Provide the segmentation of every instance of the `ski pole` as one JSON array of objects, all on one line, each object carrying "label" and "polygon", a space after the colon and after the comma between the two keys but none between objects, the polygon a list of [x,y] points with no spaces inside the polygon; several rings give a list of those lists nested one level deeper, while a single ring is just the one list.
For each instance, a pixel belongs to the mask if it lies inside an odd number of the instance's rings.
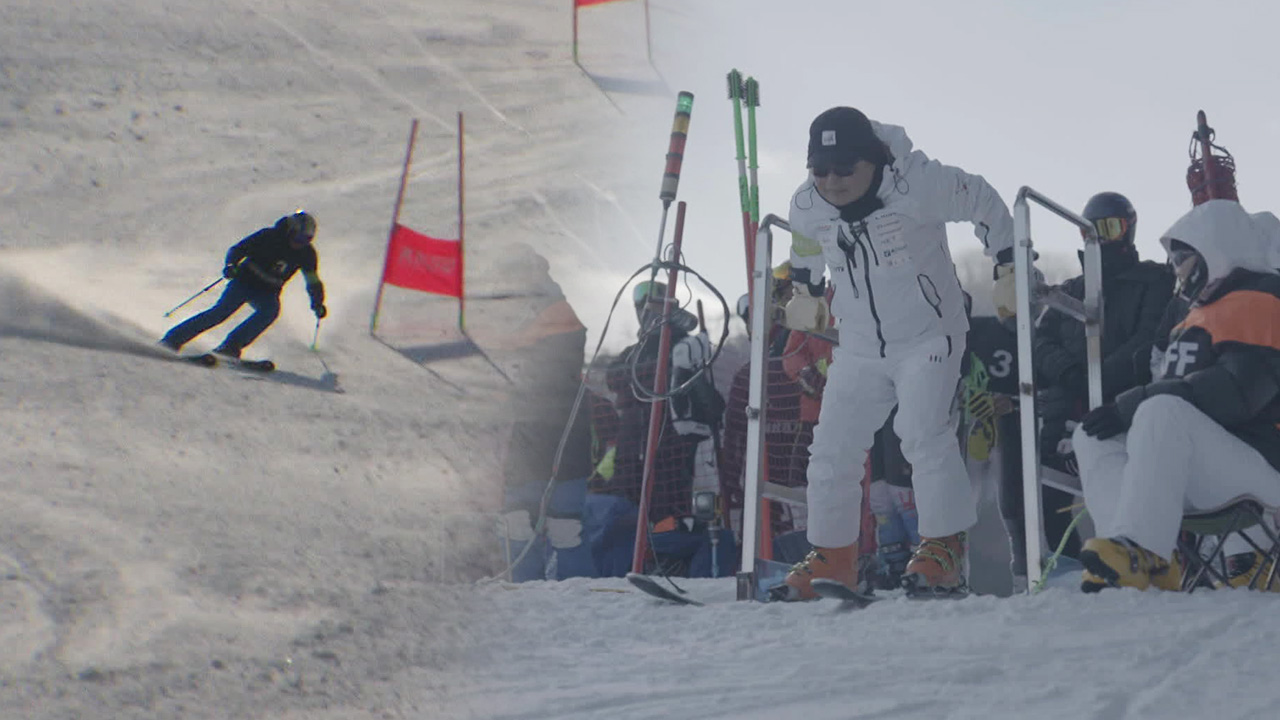
[{"label": "ski pole", "polygon": [[220,277],[164,314],[163,317],[169,317],[176,311],[185,306],[212,289],[226,278]]},{"label": "ski pole", "polygon": [[318,336],[320,325],[321,320],[317,318],[314,332],[313,336],[313,340],[310,346],[310,351],[317,351]]}]

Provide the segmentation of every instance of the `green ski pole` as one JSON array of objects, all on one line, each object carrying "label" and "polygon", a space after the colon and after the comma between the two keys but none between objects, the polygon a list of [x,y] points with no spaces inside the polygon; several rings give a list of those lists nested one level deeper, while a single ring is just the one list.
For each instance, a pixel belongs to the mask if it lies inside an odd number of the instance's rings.
[{"label": "green ski pole", "polygon": [[747,78],[745,82],[745,91],[743,99],[747,109],[748,163],[749,173],[749,209],[753,236],[759,224],[758,156],[757,151],[756,111],[760,103],[758,82],[753,78]]},{"label": "green ski pole", "polygon": [[754,252],[749,185],[747,171],[742,108],[743,104],[744,86],[742,75],[736,68],[728,73],[728,94],[733,106],[733,114],[741,212],[746,264],[748,293],[751,287]]}]

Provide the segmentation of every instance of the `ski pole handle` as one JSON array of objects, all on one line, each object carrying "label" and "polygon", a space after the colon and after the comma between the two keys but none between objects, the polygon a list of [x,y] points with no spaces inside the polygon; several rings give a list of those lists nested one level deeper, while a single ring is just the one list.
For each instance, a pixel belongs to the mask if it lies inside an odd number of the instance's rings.
[{"label": "ski pole handle", "polygon": [[683,156],[694,98],[693,94],[687,91],[681,91],[678,95],[676,113],[675,113],[664,175],[659,196],[666,206],[676,198]]},{"label": "ski pole handle", "polygon": [[163,317],[169,317],[175,312],[193,301],[202,295],[209,291],[222,282],[226,278],[220,277],[199,291],[176,306],[163,314]]}]

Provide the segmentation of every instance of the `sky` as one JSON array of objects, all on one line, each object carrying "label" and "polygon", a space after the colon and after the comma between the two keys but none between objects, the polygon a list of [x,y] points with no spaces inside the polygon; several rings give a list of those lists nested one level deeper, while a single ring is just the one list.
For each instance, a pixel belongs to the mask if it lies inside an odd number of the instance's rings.
[{"label": "sky", "polygon": [[[929,605],[891,598],[861,613],[839,614],[822,603],[784,606],[732,602],[733,581],[689,582],[708,608],[670,607],[636,593],[621,579],[513,584],[498,582],[496,522],[517,384],[539,375],[519,341],[534,312],[555,296],[531,251],[545,255],[554,279],[593,328],[601,323],[618,279],[652,256],[658,230],[657,191],[673,106],[670,98],[604,95],[569,59],[567,3],[560,0],[308,0],[0,3],[0,439],[0,718],[31,720],[449,720],[845,717],[1241,718],[1274,715],[1280,642],[1273,597],[1241,592],[1160,595],[1125,591],[1086,597],[1065,586],[1030,597],[985,596]],[[216,277],[228,244],[300,205],[313,211],[330,312],[318,334],[299,280],[286,288],[281,319],[245,354],[277,361],[270,377],[172,362],[159,355],[154,340],[186,312],[164,313]],[[389,289],[377,339],[367,329],[410,117],[424,120],[403,220],[415,229],[446,236],[455,229],[454,117],[460,109],[468,117],[470,332],[482,354],[457,341],[452,303]],[[766,75],[765,50],[726,53],[708,41],[714,72],[688,74],[697,104],[680,196],[690,200],[690,262],[729,288],[742,269],[732,229],[716,251],[701,212],[737,228],[731,144],[712,142],[722,64],[756,74],[784,107],[795,104],[797,133],[825,100],[786,99],[787,75]],[[1242,162],[1242,196],[1262,191],[1263,152],[1254,111],[1233,120],[1207,106]],[[981,159],[918,104],[902,120],[959,162]],[[583,53],[621,77],[645,79],[642,46],[618,41]],[[793,144],[766,145],[780,176],[762,175],[767,208],[785,203]],[[654,28],[699,27],[699,3],[653,3]],[[1168,194],[1179,205],[1181,159],[1174,144]],[[780,29],[795,21],[793,11],[752,21]],[[1167,133],[1179,143],[1191,128],[1179,116]],[[222,338],[226,325],[193,344],[205,350]],[[767,120],[761,139],[793,136]]]},{"label": "sky", "polygon": [[[1020,187],[1029,186],[1078,212],[1093,193],[1110,190],[1128,195],[1138,212],[1137,245],[1143,257],[1163,262],[1157,238],[1191,205],[1185,181],[1188,145],[1198,110],[1204,109],[1220,143],[1236,157],[1240,200],[1250,211],[1273,210],[1270,199],[1280,196],[1280,127],[1270,89],[1280,62],[1272,52],[1275,9],[1266,2],[1131,2],[879,2],[724,0],[683,3],[650,0],[654,63],[673,91],[692,90],[696,99],[678,198],[689,203],[685,247],[689,264],[726,289],[731,302],[745,287],[734,143],[725,76],[732,67],[760,81],[761,101],[758,117],[760,212],[786,215],[791,193],[803,181],[808,125],[817,114],[834,105],[856,106],[874,119],[905,127],[916,148],[945,163],[985,177],[1011,207]],[[674,101],[623,104],[638,128],[632,189],[622,192],[646,240],[615,254],[652,255],[660,207],[655,197]],[[1033,239],[1051,281],[1078,272],[1079,234],[1041,209],[1032,209]],[[968,225],[950,225],[952,252],[962,258],[980,248]],[[589,11],[634,16],[634,32],[643,34],[641,11],[622,2]],[[786,236],[775,237],[775,262],[785,259]]]}]

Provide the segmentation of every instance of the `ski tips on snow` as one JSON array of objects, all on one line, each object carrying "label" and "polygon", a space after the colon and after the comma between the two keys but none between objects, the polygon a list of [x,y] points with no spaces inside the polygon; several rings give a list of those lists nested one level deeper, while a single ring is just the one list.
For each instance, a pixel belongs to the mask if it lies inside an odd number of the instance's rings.
[{"label": "ski tips on snow", "polygon": [[676,592],[662,585],[655,579],[647,575],[635,573],[628,573],[625,578],[638,589],[655,598],[674,603],[697,606],[703,606],[702,602]]},{"label": "ski tips on snow", "polygon": [[226,360],[227,364],[234,367],[257,372],[271,372],[275,370],[274,362],[270,360],[251,360],[234,359],[230,360]]}]

